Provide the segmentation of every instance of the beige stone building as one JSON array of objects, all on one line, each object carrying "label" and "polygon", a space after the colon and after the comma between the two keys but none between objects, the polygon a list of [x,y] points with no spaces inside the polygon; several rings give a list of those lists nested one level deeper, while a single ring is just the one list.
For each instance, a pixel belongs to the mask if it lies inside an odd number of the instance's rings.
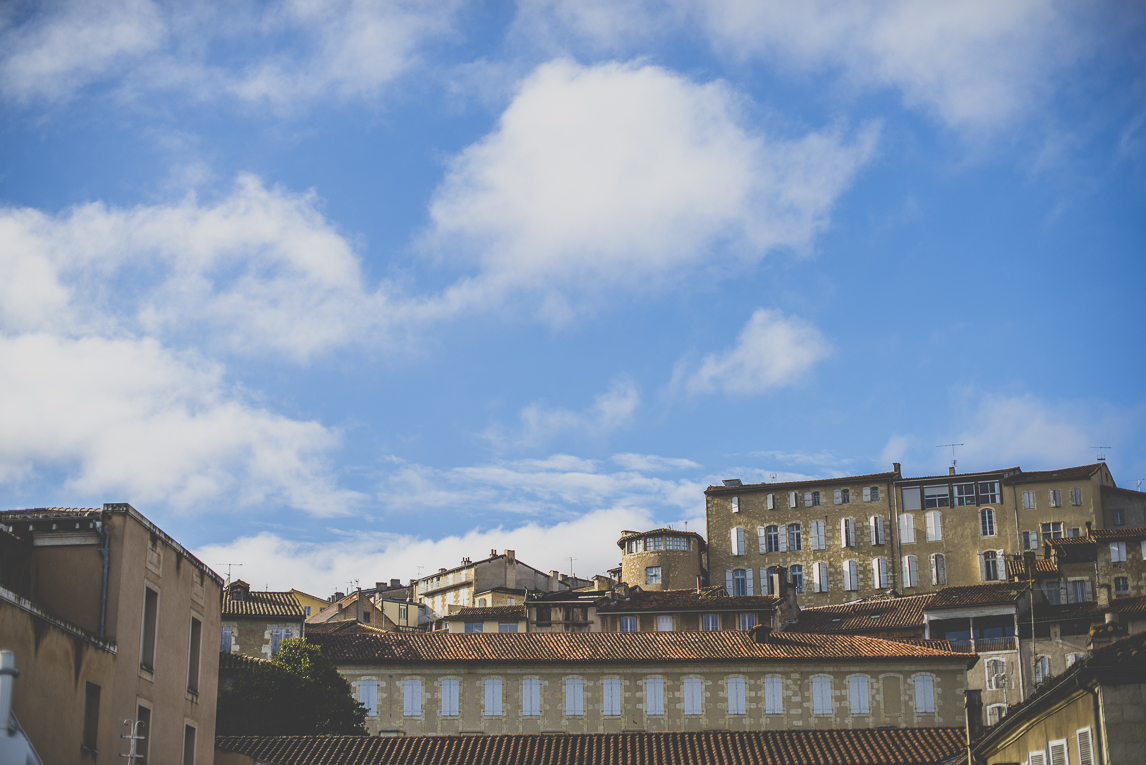
[{"label": "beige stone building", "polygon": [[453,633],[516,633],[529,631],[526,605],[496,606],[462,608],[440,620],[439,624],[444,626],[447,631]]},{"label": "beige stone building", "polygon": [[898,462],[891,472],[820,480],[744,485],[736,479],[706,490],[706,507],[709,580],[714,584],[723,583],[731,596],[770,594],[772,569],[786,568],[803,604],[816,606],[849,601],[894,589],[896,561],[891,528],[895,518],[894,487],[901,474]]},{"label": "beige stone building", "polygon": [[253,658],[270,660],[278,651],[282,640],[304,636],[305,615],[302,607],[292,591],[253,591],[245,581],[237,580],[226,586],[223,596],[220,635],[220,651],[224,653],[235,653]]},{"label": "beige stone building", "polygon": [[781,598],[776,596],[728,596],[723,585],[696,589],[657,591],[644,591],[638,588],[618,593],[616,597],[598,606],[596,611],[603,632],[644,632],[750,630],[759,625],[781,628],[787,619],[774,620],[777,609],[783,611]]},{"label": "beige stone building", "polygon": [[962,696],[968,666],[976,661],[974,656],[864,637],[795,635],[758,628],[752,633],[737,631],[703,632],[459,634],[440,632],[417,634],[324,634],[311,637],[351,683],[358,698],[367,706],[367,728],[371,735],[411,735],[465,733],[605,733],[631,731],[759,730],[947,726],[960,724],[964,718]]},{"label": "beige stone building", "polygon": [[221,578],[128,504],[106,504],[100,509],[46,508],[0,512],[0,647],[15,651],[20,677],[15,686],[14,713],[45,763],[119,762],[126,749],[124,720],[140,721],[142,762],[206,764],[212,762],[218,665],[215,640],[220,628]]},{"label": "beige stone building", "polygon": [[687,589],[700,586],[708,581],[706,566],[706,545],[703,537],[698,533],[662,528],[644,532],[624,531],[617,543],[622,552],[621,581],[631,585],[638,586],[646,591]]},{"label": "beige stone building", "polygon": [[522,605],[528,592],[551,592],[591,587],[594,582],[550,571],[546,573],[518,561],[514,550],[505,550],[502,555],[491,549],[489,558],[475,562],[466,557],[459,566],[450,569],[442,568],[435,574],[414,580],[412,600],[426,604],[432,610],[432,620],[453,613],[462,607],[482,607]]}]

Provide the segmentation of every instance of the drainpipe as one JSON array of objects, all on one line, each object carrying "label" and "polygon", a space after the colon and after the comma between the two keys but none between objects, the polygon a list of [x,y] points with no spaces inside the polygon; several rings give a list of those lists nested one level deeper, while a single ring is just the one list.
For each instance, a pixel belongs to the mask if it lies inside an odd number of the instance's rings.
[{"label": "drainpipe", "polygon": [[[888,531],[894,535],[894,558],[891,567],[892,571],[890,577],[893,590],[902,594],[902,589],[898,585],[902,561],[900,541],[898,496],[897,489],[902,489],[898,485],[898,481],[903,477],[899,475],[896,481],[891,482],[891,488],[889,502],[889,509],[891,513],[892,528]],[[895,463],[897,475],[900,467]]]},{"label": "drainpipe", "polygon": [[99,551],[102,558],[102,579],[99,636],[101,640],[105,640],[106,613],[107,603],[107,594],[109,571],[109,533],[106,526],[106,521],[100,520],[100,527],[101,541]]}]

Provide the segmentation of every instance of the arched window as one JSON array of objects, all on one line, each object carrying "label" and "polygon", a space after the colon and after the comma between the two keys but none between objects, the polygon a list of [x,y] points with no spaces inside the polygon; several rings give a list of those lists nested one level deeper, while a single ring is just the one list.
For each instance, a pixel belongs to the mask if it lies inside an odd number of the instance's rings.
[{"label": "arched window", "polygon": [[994,513],[993,508],[984,508],[980,510],[981,531],[981,535],[985,537],[992,537],[996,535]]},{"label": "arched window", "polygon": [[996,551],[986,551],[981,554],[982,581],[999,581],[999,576],[998,555]]},{"label": "arched window", "polygon": [[779,531],[778,526],[774,525],[766,526],[766,532],[765,536],[766,546],[765,552],[770,553],[779,552]]}]

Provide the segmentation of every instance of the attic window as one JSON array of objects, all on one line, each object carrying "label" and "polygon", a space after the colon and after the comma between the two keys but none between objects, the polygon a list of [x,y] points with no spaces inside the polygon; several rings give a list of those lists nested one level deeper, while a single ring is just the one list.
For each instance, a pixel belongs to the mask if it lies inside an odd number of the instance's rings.
[{"label": "attic window", "polygon": [[878,619],[880,618],[885,614],[879,613],[875,614],[873,614],[869,615],[869,619]]},{"label": "attic window", "polygon": [[723,485],[727,487],[739,487],[743,485],[741,479],[723,479]]},{"label": "attic window", "polygon": [[830,620],[833,622],[838,622],[842,621],[842,617],[837,617]]}]

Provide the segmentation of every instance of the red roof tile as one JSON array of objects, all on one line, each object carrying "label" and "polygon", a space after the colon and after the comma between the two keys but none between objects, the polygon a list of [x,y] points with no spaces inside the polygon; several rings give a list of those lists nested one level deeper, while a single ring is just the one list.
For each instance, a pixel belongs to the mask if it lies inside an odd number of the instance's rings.
[{"label": "red roof tile", "polygon": [[735,610],[772,611],[780,599],[772,595],[750,596],[728,596],[723,586],[712,586],[703,589],[698,595],[696,589],[687,589],[656,591],[646,591],[635,588],[631,590],[629,598],[598,606],[598,613],[627,613],[637,611],[714,611]]},{"label": "red roof tile", "polygon": [[291,592],[247,591],[241,601],[231,597],[234,584],[224,592],[222,607],[222,618],[233,617],[277,618],[304,620],[305,615],[297,600]]},{"label": "red roof tile", "polygon": [[376,633],[382,631],[378,628],[359,622],[353,618],[340,620],[333,620],[325,622],[306,623],[305,632],[307,636],[314,634],[349,633]]},{"label": "red roof tile", "polygon": [[219,671],[235,670],[254,665],[270,664],[270,660],[250,657],[242,654],[222,651],[220,652]]},{"label": "red roof tile", "polygon": [[1076,619],[1089,619],[1094,620],[1103,619],[1106,612],[1121,614],[1141,614],[1146,613],[1146,596],[1136,596],[1112,599],[1108,608],[1103,608],[1095,601],[1059,605],[1043,604],[1036,606],[1035,613],[1036,620],[1040,622],[1047,622],[1066,621]]},{"label": "red roof tile", "polygon": [[744,484],[740,486],[709,486],[706,490],[705,494],[736,494],[746,489],[750,490],[767,489],[780,489],[787,490],[791,488],[802,487],[809,488],[822,485],[833,485],[863,483],[874,481],[890,482],[895,480],[899,477],[893,472],[806,480],[778,483],[772,483]]},{"label": "red roof tile", "polygon": [[935,596],[928,594],[907,597],[874,599],[845,604],[801,609],[797,623],[785,627],[785,632],[816,633],[849,633],[923,627],[923,610]]},{"label": "red roof tile", "polygon": [[909,729],[854,729],[850,730],[589,734],[373,737],[216,737],[217,748],[245,754],[270,765],[490,765],[671,765],[702,762],[711,765],[919,765],[947,760],[966,747],[962,728],[913,728]]},{"label": "red roof tile", "polygon": [[[1053,559],[1036,559],[1033,574],[1036,579],[1059,578],[1059,573],[1057,567]],[[1024,560],[1006,560],[1006,571],[1008,579],[1015,580],[1030,579],[1031,574]]]},{"label": "red roof tile", "polygon": [[863,636],[820,635],[773,632],[765,643],[758,643],[746,632],[729,630],[708,632],[560,633],[490,633],[458,634],[444,633],[316,634],[307,636],[337,665],[474,662],[506,663],[717,662],[823,660],[870,660],[922,658],[966,660],[965,656],[902,643]]},{"label": "red roof tile", "polygon": [[1000,582],[960,587],[949,587],[938,591],[927,605],[925,610],[970,606],[1003,605],[1014,604],[1029,587],[1023,583]]},{"label": "red roof tile", "polygon": [[524,605],[516,605],[514,606],[472,607],[463,607],[458,611],[442,618],[443,621],[470,621],[493,620],[526,620],[526,610]]},{"label": "red roof tile", "polygon": [[1038,482],[1046,482],[1089,479],[1095,472],[1101,469],[1103,463],[1095,463],[1093,464],[1047,471],[1024,471],[1005,479],[1006,485]]}]

